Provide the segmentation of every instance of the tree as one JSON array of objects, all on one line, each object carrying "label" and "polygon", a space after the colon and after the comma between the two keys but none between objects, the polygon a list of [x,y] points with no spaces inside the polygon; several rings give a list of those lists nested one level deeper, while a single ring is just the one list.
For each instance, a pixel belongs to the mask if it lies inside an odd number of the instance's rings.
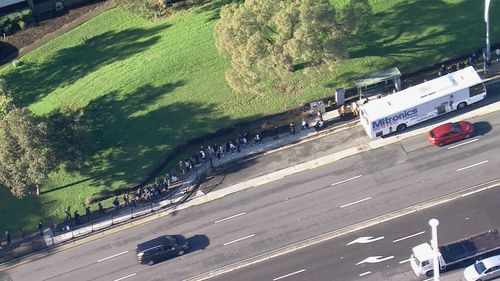
[{"label": "tree", "polygon": [[133,14],[146,18],[153,18],[158,10],[158,9],[163,2],[162,0],[109,0],[109,4],[118,7],[127,11]]},{"label": "tree", "polygon": [[6,86],[3,80],[0,80],[0,119],[4,117],[12,108],[13,110],[14,105],[12,97],[10,94],[10,92]]},{"label": "tree", "polygon": [[307,69],[320,70],[326,66],[330,71],[340,62],[348,56],[347,47],[350,42],[363,31],[368,23],[371,13],[371,8],[367,0],[352,0],[345,8],[337,10],[326,0],[247,0],[242,4],[231,4],[223,7],[215,32],[217,49],[223,54],[228,54],[231,59],[231,68],[226,73],[226,78],[230,86],[237,91],[259,91],[273,83],[278,85],[287,83],[287,77],[298,70]]},{"label": "tree", "polygon": [[147,19],[152,19],[161,17],[166,15],[167,9],[172,8],[173,4],[179,2],[184,2],[188,4],[192,2],[185,0],[109,0],[109,4],[113,6],[118,7],[127,11],[131,13]]},{"label": "tree", "polygon": [[0,121],[0,184],[10,189],[12,194],[17,197],[24,197],[28,192],[30,188],[42,183],[47,178],[52,166],[50,146],[48,142],[46,124],[42,122],[37,122],[26,108],[12,108]]}]

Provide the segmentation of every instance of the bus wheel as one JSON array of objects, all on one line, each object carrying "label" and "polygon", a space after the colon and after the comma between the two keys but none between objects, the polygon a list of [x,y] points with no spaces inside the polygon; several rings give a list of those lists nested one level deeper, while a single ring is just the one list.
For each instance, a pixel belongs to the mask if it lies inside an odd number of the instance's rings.
[{"label": "bus wheel", "polygon": [[457,105],[457,109],[460,110],[466,107],[467,103],[463,102],[462,102]]},{"label": "bus wheel", "polygon": [[443,142],[439,142],[438,145],[440,147],[444,146],[444,143]]},{"label": "bus wheel", "polygon": [[429,270],[431,271],[427,271],[425,275],[428,277],[433,277],[434,276],[433,271],[434,270]]},{"label": "bus wheel", "polygon": [[407,126],[407,125],[403,123],[404,124],[399,124],[396,129],[397,131],[401,131],[405,129]]}]

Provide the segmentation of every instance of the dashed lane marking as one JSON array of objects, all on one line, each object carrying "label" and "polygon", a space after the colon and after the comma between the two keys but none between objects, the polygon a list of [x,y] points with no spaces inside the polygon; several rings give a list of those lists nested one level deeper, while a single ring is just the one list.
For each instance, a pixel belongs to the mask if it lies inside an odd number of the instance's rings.
[{"label": "dashed lane marking", "polygon": [[455,148],[471,143],[480,140],[477,138],[473,139],[472,139],[468,141],[455,145],[451,146],[447,148],[449,150]]},{"label": "dashed lane marking", "polygon": [[225,246],[228,245],[244,240],[255,236],[255,234],[251,234],[251,235],[246,236],[232,241],[224,243],[223,245]]},{"label": "dashed lane marking", "polygon": [[237,214],[227,217],[226,218],[215,221],[214,224],[215,224],[228,220],[241,216],[246,214],[246,212],[242,212],[242,213]]},{"label": "dashed lane marking", "polygon": [[134,273],[129,275],[113,280],[115,281],[119,281],[132,277],[136,275],[136,273]]},{"label": "dashed lane marking", "polygon": [[359,277],[365,276],[366,275],[371,274],[371,271],[369,271],[359,274]]},{"label": "dashed lane marking", "polygon": [[342,208],[350,206],[356,204],[372,199],[372,197],[368,197],[363,199],[350,203],[340,206],[340,208]]},{"label": "dashed lane marking", "polygon": [[457,172],[461,171],[477,166],[484,164],[489,162],[489,160],[487,160],[474,164],[461,168],[460,168],[456,170]]},{"label": "dashed lane marking", "polygon": [[108,257],[98,260],[97,259],[97,263],[99,263],[113,258],[127,253],[129,252],[128,250]]},{"label": "dashed lane marking", "polygon": [[306,271],[307,270],[304,269],[300,270],[284,275],[273,279],[273,281],[276,281],[282,279],[298,274]]},{"label": "dashed lane marking", "polygon": [[362,175],[358,175],[358,176],[353,177],[337,182],[330,185],[333,186],[347,182],[358,178],[362,177]]},{"label": "dashed lane marking", "polygon": [[425,233],[425,231],[423,231],[410,235],[394,240],[391,242],[395,243],[411,238],[418,236]]}]

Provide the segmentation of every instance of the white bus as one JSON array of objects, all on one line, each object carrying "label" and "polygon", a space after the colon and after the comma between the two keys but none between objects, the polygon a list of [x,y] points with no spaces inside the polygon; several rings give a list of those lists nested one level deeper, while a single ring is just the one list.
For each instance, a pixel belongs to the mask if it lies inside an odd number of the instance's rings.
[{"label": "white bus", "polygon": [[361,107],[360,114],[361,123],[369,136],[373,138],[381,136],[397,131],[403,130],[407,127],[454,110],[463,108],[468,105],[478,102],[486,97],[486,89],[480,77],[473,67],[468,67],[457,71],[389,95],[379,99],[370,100]]}]

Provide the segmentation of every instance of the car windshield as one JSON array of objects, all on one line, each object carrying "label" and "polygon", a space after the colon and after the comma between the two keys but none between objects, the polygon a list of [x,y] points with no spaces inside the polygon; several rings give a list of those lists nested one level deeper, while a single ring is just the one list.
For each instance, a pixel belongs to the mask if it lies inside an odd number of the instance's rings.
[{"label": "car windshield", "polygon": [[452,124],[453,131],[457,133],[460,132],[461,132],[462,129],[458,123],[452,123],[451,126]]},{"label": "car windshield", "polygon": [[169,246],[173,246],[176,245],[176,241],[175,238],[169,235],[166,235],[168,236],[164,236],[168,239],[169,243]]},{"label": "car windshield", "polygon": [[486,269],[486,268],[483,263],[484,262],[479,262],[474,264],[474,267],[477,273],[479,274],[483,273]]}]

